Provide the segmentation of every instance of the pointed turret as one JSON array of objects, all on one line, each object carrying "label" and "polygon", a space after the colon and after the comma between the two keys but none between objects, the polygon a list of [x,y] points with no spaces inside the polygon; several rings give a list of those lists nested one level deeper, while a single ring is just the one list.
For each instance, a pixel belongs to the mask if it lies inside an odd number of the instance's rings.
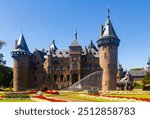
[{"label": "pointed turret", "polygon": [[99,51],[98,50],[94,44],[92,40],[91,39],[90,45],[89,43],[88,49],[94,49],[95,51]]},{"label": "pointed turret", "polygon": [[52,40],[52,44],[51,42],[50,48],[51,52],[56,52],[58,49],[55,44],[55,40]]},{"label": "pointed turret", "polygon": [[74,35],[74,39],[71,45],[72,46],[80,46],[79,42],[78,44],[77,35],[77,29],[75,27]]},{"label": "pointed turret", "polygon": [[110,15],[109,14],[110,10],[108,8],[108,14],[106,22],[103,29],[103,27],[101,27],[101,38],[109,37],[118,38],[116,34],[110,19]]},{"label": "pointed turret", "polygon": [[22,32],[17,43],[17,49],[19,49],[29,52],[29,50],[24,37],[23,33]]}]

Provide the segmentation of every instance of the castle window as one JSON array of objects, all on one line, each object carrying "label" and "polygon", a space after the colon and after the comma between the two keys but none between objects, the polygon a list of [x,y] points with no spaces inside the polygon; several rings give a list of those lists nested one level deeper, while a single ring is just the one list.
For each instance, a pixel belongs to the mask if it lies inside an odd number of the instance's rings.
[{"label": "castle window", "polygon": [[108,64],[108,69],[112,68],[111,67],[111,64]]},{"label": "castle window", "polygon": [[69,70],[70,66],[69,68],[69,64],[67,67],[67,70]]},{"label": "castle window", "polygon": [[57,75],[54,75],[54,81],[57,81]]},{"label": "castle window", "polygon": [[60,70],[64,70],[63,66],[60,66]]},{"label": "castle window", "polygon": [[70,75],[67,75],[67,83],[70,79]]},{"label": "castle window", "polygon": [[74,63],[73,66],[73,68],[77,68],[78,64],[77,66],[77,63]]},{"label": "castle window", "polygon": [[34,78],[34,82],[36,82],[36,75]]},{"label": "castle window", "polygon": [[60,75],[60,80],[63,81],[63,75]]},{"label": "castle window", "polygon": [[51,76],[49,74],[49,81],[50,83]]},{"label": "castle window", "polygon": [[43,76],[43,82],[45,82],[45,76]]},{"label": "castle window", "polygon": [[36,59],[36,54],[34,57],[35,61]]},{"label": "castle window", "polygon": [[104,54],[104,59],[108,58],[107,57],[107,54],[105,52]]},{"label": "castle window", "polygon": [[68,54],[67,50],[66,53],[67,54]]}]

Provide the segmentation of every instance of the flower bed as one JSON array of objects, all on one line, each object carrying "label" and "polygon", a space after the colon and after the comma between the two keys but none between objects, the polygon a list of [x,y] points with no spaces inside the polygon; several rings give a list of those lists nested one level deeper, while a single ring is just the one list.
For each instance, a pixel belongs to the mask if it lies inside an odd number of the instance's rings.
[{"label": "flower bed", "polygon": [[34,94],[38,92],[38,90],[32,90],[26,93],[30,94]]},{"label": "flower bed", "polygon": [[0,96],[0,100],[4,98],[4,96]]},{"label": "flower bed", "polygon": [[8,98],[30,98],[28,94],[24,93],[17,93],[11,92],[9,93],[5,93],[5,96],[3,97]]},{"label": "flower bed", "polygon": [[45,92],[45,93],[50,94],[61,94],[57,91],[52,90],[48,90],[46,91]]},{"label": "flower bed", "polygon": [[146,98],[137,98],[133,97],[121,96],[106,96],[104,97],[115,98],[123,98],[130,99],[134,99],[138,101],[139,99],[139,101],[143,101],[150,102],[150,99]]},{"label": "flower bed", "polygon": [[93,95],[87,95],[84,94],[80,95],[80,96],[88,98],[92,98],[98,101],[102,99],[103,101],[104,99],[104,103],[106,99],[106,101],[117,102],[139,102],[144,100],[139,100],[132,98],[128,99],[130,98],[122,97],[123,98],[112,96],[107,96]]},{"label": "flower bed", "polygon": [[42,95],[38,95],[40,96],[33,96],[33,98],[36,98],[48,101],[53,102],[66,102],[68,101],[62,100],[60,100],[52,98],[48,98]]}]

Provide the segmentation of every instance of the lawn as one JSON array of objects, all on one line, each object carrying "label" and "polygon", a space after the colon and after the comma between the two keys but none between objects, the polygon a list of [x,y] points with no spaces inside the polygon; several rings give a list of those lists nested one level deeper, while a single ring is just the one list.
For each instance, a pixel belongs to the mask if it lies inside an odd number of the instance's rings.
[{"label": "lawn", "polygon": [[54,98],[66,100],[70,102],[112,102],[112,100],[106,99],[94,98],[96,97],[92,98],[94,97],[91,98],[90,96],[83,96],[81,95],[85,95],[89,94],[86,92],[80,91],[82,92],[72,92],[74,91],[70,92],[65,92],[61,91],[61,94],[57,95],[49,94],[45,94],[46,97],[54,97]]},{"label": "lawn", "polygon": [[114,96],[115,97],[116,96],[127,97],[140,98],[146,98],[150,99],[150,94],[105,94],[105,96]]},{"label": "lawn", "polygon": [[[60,90],[59,89],[58,94],[51,94],[48,92],[54,92],[52,91],[46,92],[44,93],[42,98],[45,98],[47,100],[54,99],[55,101],[57,100],[61,100],[69,102],[123,102],[145,101],[150,101],[150,91],[138,91],[111,91],[104,93],[101,92],[101,93],[97,95],[93,94],[88,94],[88,92],[86,91],[66,91]],[[8,92],[7,96],[4,92],[0,92],[0,97],[0,102],[35,102],[29,99],[31,97],[34,98],[39,95],[36,94],[38,93],[30,94],[29,93],[30,97],[25,95],[26,94],[15,94],[14,96],[13,92],[10,96]],[[3,99],[3,97],[4,97],[6,98]],[[13,98],[15,99],[12,99]]]},{"label": "lawn", "polygon": [[6,99],[1,99],[0,102],[34,102],[31,100],[18,100]]}]

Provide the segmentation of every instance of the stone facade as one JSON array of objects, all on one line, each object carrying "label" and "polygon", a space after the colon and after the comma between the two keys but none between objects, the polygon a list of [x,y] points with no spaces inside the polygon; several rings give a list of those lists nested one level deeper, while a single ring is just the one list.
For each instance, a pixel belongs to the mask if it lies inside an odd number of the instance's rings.
[{"label": "stone facade", "polygon": [[94,72],[99,71],[100,71],[98,50],[91,40],[89,46],[84,49],[82,48],[77,39],[74,39],[68,50],[60,50],[56,47],[55,42],[56,41],[52,41],[51,45],[47,51],[41,50],[42,51],[35,49],[34,53],[30,53],[28,49],[27,45],[23,45],[26,44],[23,34],[22,33],[19,39],[16,43],[16,48],[12,53],[11,51],[12,56],[14,59],[14,91],[24,90],[31,89],[39,89],[42,87],[46,87],[49,89],[62,89],[70,86],[77,82],[84,77]]},{"label": "stone facade", "polygon": [[[13,81],[14,85],[14,91],[18,91],[30,89],[39,89],[42,87],[46,87],[49,89],[61,89],[69,87],[76,83],[86,76],[94,72],[101,71],[102,73],[102,80],[100,83],[100,88],[97,89],[102,89],[102,91],[112,90],[116,90],[116,82],[117,70],[118,52],[119,40],[115,32],[111,23],[109,13],[104,27],[101,27],[101,33],[100,37],[97,42],[98,43],[99,51],[96,47],[92,41],[90,43],[88,47],[83,48],[78,42],[77,35],[77,31],[75,31],[74,38],[72,43],[67,50],[59,50],[56,45],[54,39],[47,51],[43,50],[39,50],[35,49],[33,53],[29,51],[23,34],[21,34],[20,39],[16,41],[15,50],[10,53],[14,59],[14,77]],[[95,77],[93,81],[96,79]],[[89,84],[92,82],[88,82]]]}]

